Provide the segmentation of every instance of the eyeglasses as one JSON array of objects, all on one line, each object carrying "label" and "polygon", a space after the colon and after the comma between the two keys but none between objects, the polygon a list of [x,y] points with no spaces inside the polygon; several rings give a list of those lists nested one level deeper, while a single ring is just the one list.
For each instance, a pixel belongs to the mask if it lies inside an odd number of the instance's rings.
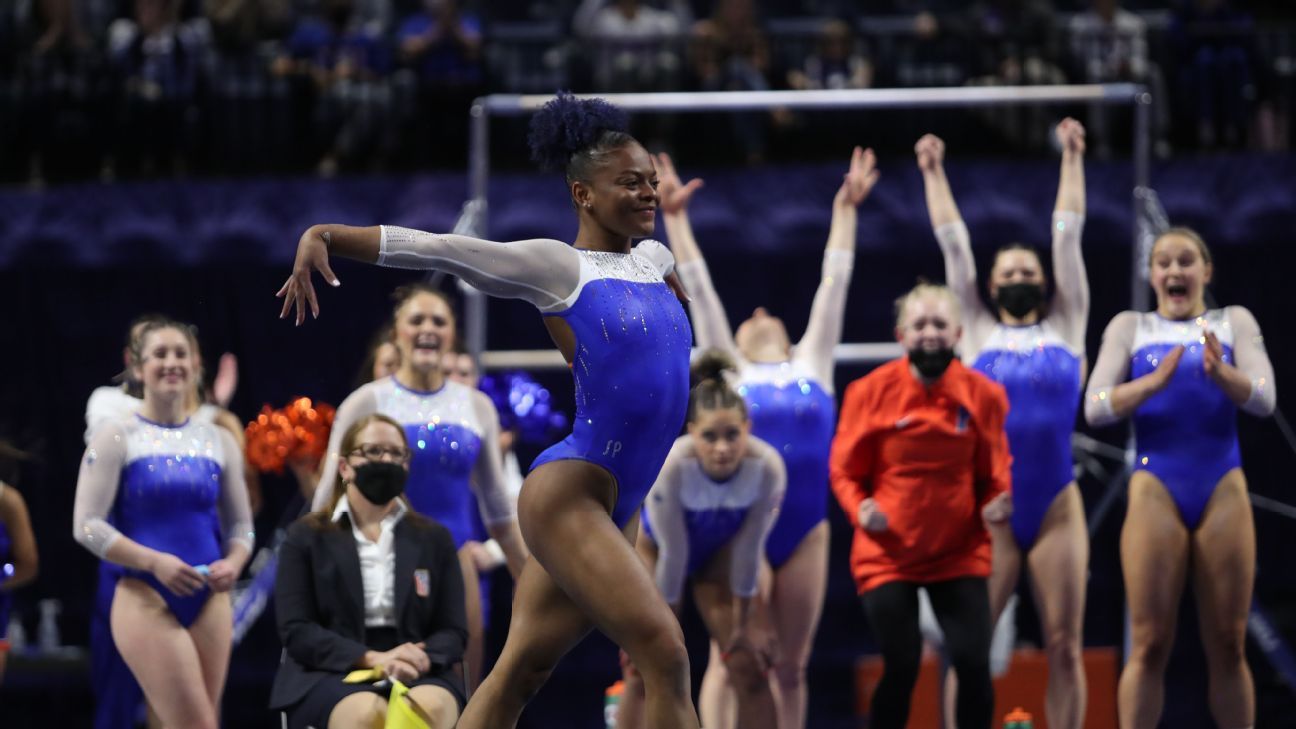
[{"label": "eyeglasses", "polygon": [[410,452],[407,448],[374,444],[361,444],[348,455],[362,457],[371,461],[388,461],[400,463],[407,462],[410,458]]}]

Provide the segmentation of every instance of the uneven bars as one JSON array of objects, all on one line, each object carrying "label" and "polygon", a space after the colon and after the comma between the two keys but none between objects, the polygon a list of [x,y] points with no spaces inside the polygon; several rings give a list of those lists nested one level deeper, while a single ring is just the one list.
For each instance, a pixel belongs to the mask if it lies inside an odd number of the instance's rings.
[{"label": "uneven bars", "polygon": [[[956,87],[891,89],[733,91],[729,92],[673,92],[577,95],[582,98],[601,98],[628,111],[667,111],[680,113],[766,109],[776,107],[808,109],[881,107],[902,108],[1003,105],[1035,105],[1078,102],[1120,104],[1133,103],[1144,88],[1136,84],[1104,84],[1023,86]],[[489,115],[519,115],[536,111],[555,96],[544,94],[520,95],[494,94],[476,100]]]},{"label": "uneven bars", "polygon": [[[946,87],[899,89],[808,90],[630,93],[579,96],[603,98],[627,110],[691,113],[761,109],[775,107],[823,109],[882,108],[965,107],[1075,103],[1130,104],[1136,108],[1136,115],[1148,113],[1136,107],[1148,105],[1151,98],[1146,86],[1137,83],[1026,86]],[[469,195],[472,200],[486,200],[489,171],[489,121],[492,116],[516,116],[534,112],[554,96],[549,95],[493,94],[475,99],[469,111],[470,123]],[[1150,146],[1135,142],[1135,187],[1147,186],[1147,158]],[[1151,133],[1146,119],[1140,116],[1136,126],[1141,137]]]},{"label": "uneven bars", "polygon": [[[1145,85],[1122,83],[1067,85],[789,91],[676,92],[580,95],[584,99],[595,95],[630,111],[657,111],[683,113],[749,110],[776,107],[811,109],[961,107],[1078,103],[1129,104],[1134,107],[1136,132],[1134,151],[1134,189],[1147,188],[1150,151],[1150,93]],[[487,198],[489,170],[489,121],[492,116],[517,116],[534,112],[555,96],[551,95],[493,94],[474,100],[470,110],[470,150],[469,173],[470,203],[475,203],[477,236],[486,236]],[[513,350],[485,351],[485,307],[483,294],[474,290],[467,293],[469,308],[480,315],[481,321],[468,348],[479,357],[484,369],[560,369],[568,366],[555,350]],[[867,364],[881,362],[900,356],[902,351],[897,343],[842,343],[833,351],[837,364]]]}]

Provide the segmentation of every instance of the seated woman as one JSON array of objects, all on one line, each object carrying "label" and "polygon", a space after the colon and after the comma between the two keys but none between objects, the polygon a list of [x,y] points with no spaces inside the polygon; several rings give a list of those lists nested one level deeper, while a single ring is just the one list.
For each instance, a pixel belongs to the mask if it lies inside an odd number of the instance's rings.
[{"label": "seated woman", "polygon": [[453,540],[445,527],[409,509],[402,496],[411,455],[401,425],[385,415],[371,414],[355,422],[344,434],[329,509],[306,515],[292,525],[280,550],[275,597],[278,627],[286,652],[272,687],[271,708],[286,710],[288,727],[326,729],[382,725],[387,709],[385,684],[342,682],[352,670],[374,668],[410,687],[409,698],[434,729],[453,727],[466,701],[463,684],[455,665],[462,660],[467,633],[462,576]]}]

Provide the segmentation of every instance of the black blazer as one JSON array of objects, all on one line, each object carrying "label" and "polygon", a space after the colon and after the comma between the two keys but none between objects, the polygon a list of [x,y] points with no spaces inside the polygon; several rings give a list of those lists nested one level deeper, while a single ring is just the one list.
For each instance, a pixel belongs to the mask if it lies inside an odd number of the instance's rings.
[{"label": "black blazer", "polygon": [[[301,699],[321,678],[348,674],[366,651],[362,578],[357,548],[348,514],[333,523],[329,513],[315,512],[293,522],[279,551],[275,590],[275,604],[278,629],[285,653],[272,687],[270,708],[287,708]],[[410,510],[397,524],[393,532],[395,561],[394,577],[396,629],[401,642],[423,642],[433,668],[427,675],[450,674],[450,667],[462,660],[467,634],[463,578],[452,536],[445,527]],[[427,576],[426,596],[416,589],[416,577]]]}]

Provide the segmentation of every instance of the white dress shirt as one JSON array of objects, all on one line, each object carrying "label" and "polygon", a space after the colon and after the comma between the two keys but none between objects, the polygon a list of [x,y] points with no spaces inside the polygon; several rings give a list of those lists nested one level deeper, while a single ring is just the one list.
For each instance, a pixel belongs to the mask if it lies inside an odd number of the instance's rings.
[{"label": "white dress shirt", "polygon": [[338,502],[332,516],[334,523],[344,514],[348,514],[358,551],[363,589],[365,628],[396,626],[394,586],[395,575],[394,530],[397,523],[405,516],[407,509],[401,500],[397,500],[395,509],[381,520],[378,542],[370,541],[356,524],[350,508],[348,497],[344,496]]}]

